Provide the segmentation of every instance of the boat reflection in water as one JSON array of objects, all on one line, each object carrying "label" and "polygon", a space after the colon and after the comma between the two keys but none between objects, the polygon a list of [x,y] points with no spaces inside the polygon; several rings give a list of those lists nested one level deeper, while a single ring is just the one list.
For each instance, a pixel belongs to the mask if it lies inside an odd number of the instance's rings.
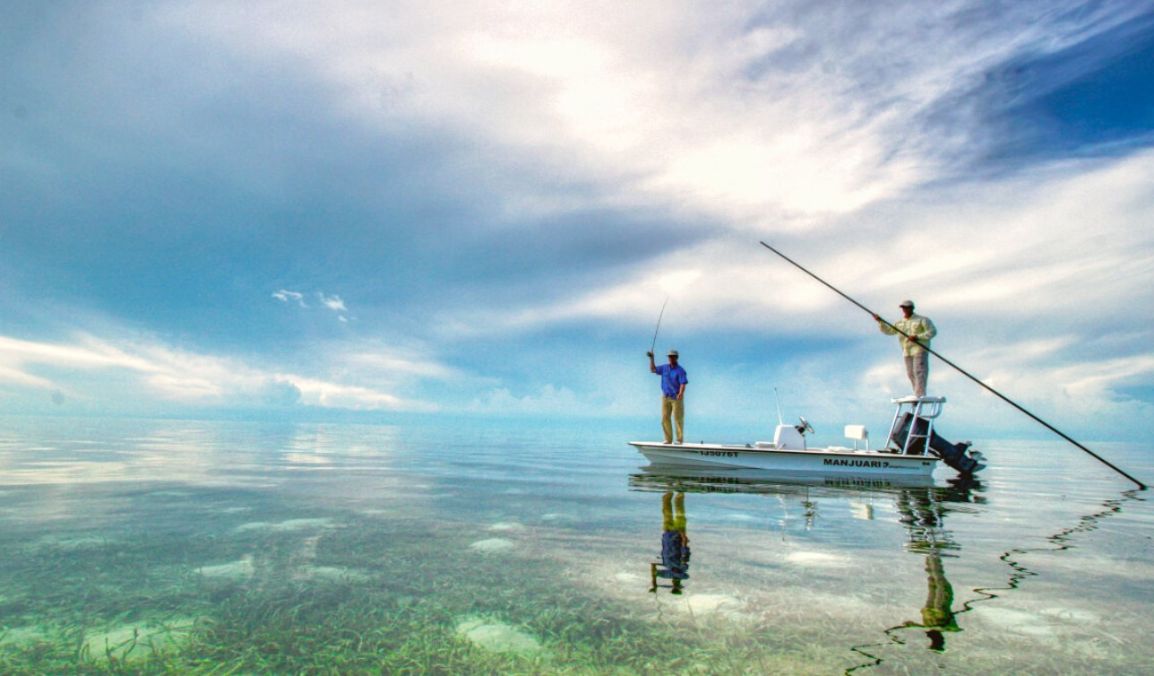
[{"label": "boat reflection in water", "polygon": [[[803,508],[808,530],[818,516],[817,500],[822,496],[841,500],[856,495],[891,496],[908,537],[907,551],[924,556],[927,581],[927,595],[918,620],[911,620],[883,631],[893,641],[900,642],[895,633],[915,629],[925,630],[931,651],[945,650],[945,634],[960,631],[953,607],[953,589],[947,577],[943,559],[959,548],[944,527],[944,517],[956,504],[981,502],[980,482],[972,478],[956,478],[945,486],[934,486],[931,477],[863,478],[833,476],[789,477],[753,470],[707,470],[650,466],[629,477],[632,490],[661,492],[663,517],[662,562],[651,564],[651,591],[657,591],[659,576],[671,579],[672,593],[680,593],[688,574],[689,551],[684,502],[686,493],[748,493],[797,499]],[[670,547],[667,543],[678,536],[683,548]],[[863,648],[854,648],[857,652],[872,658]],[[669,555],[684,554],[683,561]]]}]

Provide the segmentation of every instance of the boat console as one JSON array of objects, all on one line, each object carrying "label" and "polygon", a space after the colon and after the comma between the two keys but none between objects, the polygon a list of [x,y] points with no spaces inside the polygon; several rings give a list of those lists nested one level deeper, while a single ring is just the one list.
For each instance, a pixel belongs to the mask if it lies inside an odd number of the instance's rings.
[{"label": "boat console", "polygon": [[780,424],[776,426],[774,438],[774,447],[778,449],[800,450],[804,450],[806,446],[803,430],[799,430],[797,426],[784,424]]}]

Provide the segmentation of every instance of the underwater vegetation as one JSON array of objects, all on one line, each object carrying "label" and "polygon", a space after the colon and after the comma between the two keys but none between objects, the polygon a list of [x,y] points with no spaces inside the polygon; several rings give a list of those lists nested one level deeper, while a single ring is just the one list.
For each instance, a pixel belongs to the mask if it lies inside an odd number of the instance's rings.
[{"label": "underwater vegetation", "polygon": [[[1147,643],[1154,559],[1150,509],[1140,497],[1104,501],[1094,490],[1080,495],[1065,484],[1059,501],[1044,483],[1023,482],[1007,471],[994,488],[894,490],[871,486],[758,490],[730,481],[639,479],[605,461],[619,452],[591,444],[569,448],[562,459],[539,459],[536,445],[478,447],[466,463],[442,464],[435,453],[388,457],[384,451],[337,455],[360,438],[352,433],[328,444],[324,462],[302,462],[273,450],[217,473],[195,453],[214,446],[198,436],[193,447],[171,451],[195,469],[195,479],[59,481],[0,486],[0,674],[502,673],[525,674],[1150,673]],[[671,528],[686,535],[687,576],[676,591],[670,578],[651,577]],[[316,435],[286,436],[261,443],[302,454]],[[92,447],[134,448],[113,438]],[[664,497],[684,487],[683,499]]]},{"label": "underwater vegetation", "polygon": [[[787,549],[781,553],[780,586],[759,596],[690,589],[681,597],[649,592],[641,564],[634,572],[620,571],[618,545],[551,528],[547,532],[504,521],[481,527],[473,523],[395,514],[269,512],[276,504],[254,500],[252,510],[217,510],[210,530],[109,530],[102,538],[71,531],[48,533],[8,528],[1,544],[10,554],[0,575],[0,670],[4,673],[359,673],[399,671],[437,673],[840,673],[855,665],[847,646],[872,636],[865,624],[893,610],[888,604],[822,592],[805,578],[845,574],[847,561],[816,550]],[[964,660],[971,673],[1002,671],[1024,637],[1053,649],[1055,671],[1089,671],[1100,664],[1139,669],[1141,659],[1118,653],[1116,636],[1060,648],[1059,624],[1099,622],[1092,613],[1060,618],[990,607],[979,612],[1004,638],[982,636],[984,657],[970,655]],[[900,665],[902,642],[920,642],[920,631],[913,629],[888,646],[880,642],[871,652]],[[238,497],[199,494],[186,503],[226,505]],[[717,546],[703,533],[701,547]],[[965,646],[965,633],[950,638]]]},{"label": "underwater vegetation", "polygon": [[838,660],[798,651],[787,632],[757,637],[760,628],[733,623],[720,635],[718,621],[701,625],[689,616],[654,622],[637,614],[635,608],[574,587],[550,562],[519,562],[515,540],[494,548],[490,535],[464,523],[444,525],[434,531],[401,518],[296,517],[253,519],[253,513],[242,513],[234,526],[220,520],[216,534],[120,533],[101,540],[8,533],[3,544],[10,555],[1,576],[0,672],[10,674],[79,673],[289,673],[414,670],[430,673],[588,673],[592,671],[699,670],[711,673],[810,668],[838,669]]},{"label": "underwater vegetation", "polygon": [[[676,612],[657,622],[632,605],[583,588],[556,557],[539,557],[528,528],[500,523],[482,529],[471,523],[437,523],[396,515],[266,513],[259,505],[253,510],[215,510],[209,531],[143,529],[147,522],[96,537],[79,530],[53,533],[8,527],[0,544],[9,554],[0,577],[0,673],[248,673],[416,671],[434,673],[531,673],[652,672],[689,669],[702,672],[827,671],[839,668],[836,655],[822,656],[786,632],[758,635],[763,628],[714,616],[706,624]],[[201,494],[181,504],[228,506],[238,497]],[[703,594],[698,605],[708,613],[711,600]]]}]

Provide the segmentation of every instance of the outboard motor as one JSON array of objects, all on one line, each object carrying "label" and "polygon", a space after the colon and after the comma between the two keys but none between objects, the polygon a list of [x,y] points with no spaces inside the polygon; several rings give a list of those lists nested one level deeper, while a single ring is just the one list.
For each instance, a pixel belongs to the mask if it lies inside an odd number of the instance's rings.
[{"label": "outboard motor", "polygon": [[[939,457],[948,465],[964,475],[970,475],[984,468],[984,464],[979,461],[981,455],[975,451],[969,452],[970,442],[951,443],[933,431],[929,434],[929,450]],[[929,421],[920,417],[915,419],[912,413],[905,412],[889,441],[899,449],[906,446],[906,454],[924,454]],[[914,429],[910,431],[911,421],[917,420]],[[906,440],[912,435],[907,448]]]}]

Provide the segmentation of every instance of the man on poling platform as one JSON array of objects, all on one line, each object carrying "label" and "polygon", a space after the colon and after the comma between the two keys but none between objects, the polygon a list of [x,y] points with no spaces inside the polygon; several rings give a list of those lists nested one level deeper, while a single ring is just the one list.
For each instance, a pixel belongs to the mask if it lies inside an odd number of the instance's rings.
[{"label": "man on poling platform", "polygon": [[925,397],[929,370],[929,354],[926,349],[937,333],[935,325],[929,318],[914,313],[915,306],[913,300],[903,300],[899,306],[904,316],[893,323],[892,327],[884,322],[878,314],[872,315],[883,333],[889,335],[902,334],[899,339],[903,352],[907,374],[916,396]]}]

